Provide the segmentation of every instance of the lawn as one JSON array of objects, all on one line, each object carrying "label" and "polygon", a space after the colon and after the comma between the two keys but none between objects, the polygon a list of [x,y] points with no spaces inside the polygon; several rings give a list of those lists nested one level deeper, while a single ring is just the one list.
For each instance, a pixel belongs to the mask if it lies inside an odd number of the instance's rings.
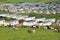
[{"label": "lawn", "polygon": [[17,31],[12,29],[13,28],[1,28],[0,26],[0,40],[60,40],[60,33],[58,33],[53,30],[45,30],[37,28],[36,27],[36,32],[34,33],[28,33],[27,30],[29,29],[33,29],[31,28],[19,28]]}]

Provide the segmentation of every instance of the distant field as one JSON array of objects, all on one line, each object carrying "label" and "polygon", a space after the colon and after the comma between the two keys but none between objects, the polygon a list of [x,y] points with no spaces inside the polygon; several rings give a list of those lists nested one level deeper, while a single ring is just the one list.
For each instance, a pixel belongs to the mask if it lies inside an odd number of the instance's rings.
[{"label": "distant field", "polygon": [[0,3],[14,3],[25,2],[56,2],[60,1],[60,0],[0,0]]},{"label": "distant field", "polygon": [[34,33],[28,33],[27,30],[29,29],[33,29],[31,28],[19,28],[17,31],[12,29],[13,28],[0,28],[0,40],[60,40],[60,33],[58,33],[53,30],[48,30],[36,29],[36,32]]}]

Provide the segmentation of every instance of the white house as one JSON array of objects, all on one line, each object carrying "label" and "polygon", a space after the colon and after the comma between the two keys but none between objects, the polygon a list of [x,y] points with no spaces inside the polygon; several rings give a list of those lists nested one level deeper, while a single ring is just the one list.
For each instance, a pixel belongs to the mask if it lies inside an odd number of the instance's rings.
[{"label": "white house", "polygon": [[7,14],[6,17],[10,18],[12,16],[9,14]]},{"label": "white house", "polygon": [[53,9],[52,14],[56,14],[56,10],[54,10]]},{"label": "white house", "polygon": [[4,26],[6,26],[10,24],[8,22],[4,22]]},{"label": "white house", "polygon": [[17,15],[15,14],[9,14],[10,18],[11,18],[15,19]]},{"label": "white house", "polygon": [[57,3],[56,8],[57,13],[60,13],[60,4],[58,4]]},{"label": "white house", "polygon": [[7,14],[6,17],[11,18],[16,18],[16,14]]},{"label": "white house", "polygon": [[44,22],[38,23],[39,26],[51,26],[52,24],[52,22],[46,21]]},{"label": "white house", "polygon": [[14,7],[8,7],[9,12],[17,12],[17,11],[16,7],[12,6]]},{"label": "white house", "polygon": [[42,12],[44,11],[40,10],[40,14],[44,13]]},{"label": "white house", "polygon": [[32,26],[36,25],[36,22],[34,21],[30,21],[32,22],[23,22],[23,26]]},{"label": "white house", "polygon": [[23,20],[27,21],[30,21],[35,20],[35,17],[28,17]]},{"label": "white house", "polygon": [[39,18],[34,20],[36,20],[36,22],[43,21],[47,18]]},{"label": "white house", "polygon": [[46,22],[42,22],[44,23],[41,25],[45,26],[49,26],[52,25],[52,22],[48,22],[50,21]]},{"label": "white house", "polygon": [[49,21],[53,23],[53,21],[54,23],[56,19],[54,18],[49,18],[51,19],[47,19],[44,21]]},{"label": "white house", "polygon": [[19,17],[17,14],[16,19],[18,20],[27,18],[29,16],[23,16],[19,15]]},{"label": "white house", "polygon": [[0,16],[4,17],[8,14],[5,14],[1,13]]},{"label": "white house", "polygon": [[20,23],[19,22],[18,20],[12,20],[10,21],[6,21],[4,24],[4,26],[10,25],[14,26],[12,25],[16,25]]},{"label": "white house", "polygon": [[51,14],[49,10],[47,10],[46,9],[45,14]]},{"label": "white house", "polygon": [[55,22],[55,19],[46,19],[42,22],[37,23],[41,26],[48,26],[53,25],[51,24]]},{"label": "white house", "polygon": [[9,24],[14,25],[19,24],[19,21],[17,20],[12,20],[14,21],[10,21]]}]

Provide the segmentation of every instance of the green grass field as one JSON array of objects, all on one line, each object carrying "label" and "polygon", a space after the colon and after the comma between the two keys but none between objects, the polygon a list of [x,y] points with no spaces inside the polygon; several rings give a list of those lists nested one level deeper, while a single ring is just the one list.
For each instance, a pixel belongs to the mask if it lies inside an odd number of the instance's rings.
[{"label": "green grass field", "polygon": [[33,29],[31,28],[19,28],[17,31],[12,29],[13,28],[1,28],[0,26],[0,40],[60,40],[60,33],[58,33],[53,30],[45,30],[36,28],[36,32],[34,33],[28,33],[27,30],[29,29]]},{"label": "green grass field", "polygon": [[59,2],[60,0],[0,0],[1,3],[14,3],[25,2]]}]

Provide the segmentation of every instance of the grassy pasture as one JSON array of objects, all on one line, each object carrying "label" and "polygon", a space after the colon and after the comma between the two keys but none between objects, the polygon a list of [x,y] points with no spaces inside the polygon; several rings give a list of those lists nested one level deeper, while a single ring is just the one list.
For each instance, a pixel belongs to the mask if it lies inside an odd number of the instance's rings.
[{"label": "grassy pasture", "polygon": [[0,28],[0,40],[60,40],[60,33],[58,33],[53,30],[45,30],[36,28],[36,32],[34,33],[28,33],[27,30],[29,29],[33,29],[31,28],[19,28],[17,31],[12,29],[13,28]]}]

